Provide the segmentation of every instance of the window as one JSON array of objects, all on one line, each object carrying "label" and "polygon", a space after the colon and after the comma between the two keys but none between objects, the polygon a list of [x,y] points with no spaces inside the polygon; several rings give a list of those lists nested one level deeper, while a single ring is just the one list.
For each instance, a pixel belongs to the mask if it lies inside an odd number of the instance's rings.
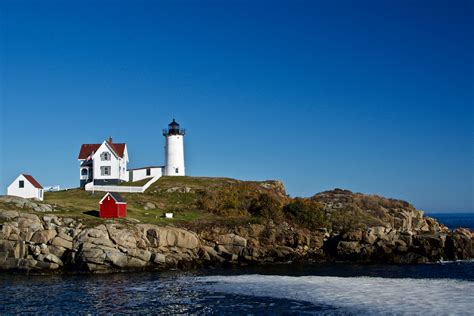
[{"label": "window", "polygon": [[43,196],[43,190],[39,190],[39,198],[42,198]]},{"label": "window", "polygon": [[102,161],[110,161],[111,159],[110,153],[108,152],[103,152],[100,156]]},{"label": "window", "polygon": [[82,169],[81,171],[81,175],[87,175],[88,174],[88,170],[86,169]]},{"label": "window", "polygon": [[146,171],[146,176],[150,176],[151,175],[151,171],[150,168],[147,168]]},{"label": "window", "polygon": [[179,172],[179,168],[175,168],[175,173],[178,174]]},{"label": "window", "polygon": [[109,176],[111,173],[111,167],[109,166],[102,166],[100,167],[101,173],[101,175],[104,176]]},{"label": "window", "polygon": [[24,188],[24,181],[23,180],[19,180],[19,188]]}]

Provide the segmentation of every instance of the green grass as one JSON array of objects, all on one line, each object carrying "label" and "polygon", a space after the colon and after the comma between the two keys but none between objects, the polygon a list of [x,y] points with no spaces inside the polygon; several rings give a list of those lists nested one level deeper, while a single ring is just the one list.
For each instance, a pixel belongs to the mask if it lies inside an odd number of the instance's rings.
[{"label": "green grass", "polygon": [[[209,191],[216,190],[230,184],[240,183],[240,181],[231,179],[221,178],[172,177],[162,177],[156,182],[144,193],[119,193],[127,202],[127,218],[139,220],[141,222],[159,224],[178,224],[188,222],[202,221],[225,220],[224,218],[203,210],[198,205],[201,190]],[[74,217],[84,218],[100,222],[102,219],[90,215],[90,211],[98,211],[99,207],[98,203],[105,194],[105,192],[91,192],[80,189],[72,189],[55,192],[46,192],[44,202],[53,205],[58,215]],[[162,216],[167,212],[171,212],[175,214],[173,219],[167,219]],[[133,183],[137,185],[143,185],[151,179],[145,179]],[[153,203],[156,209],[144,209],[147,203]],[[125,183],[122,185],[130,185],[130,183]],[[191,191],[186,193],[183,191]]]},{"label": "green grass", "polygon": [[[141,222],[161,224],[170,223],[175,223],[181,221],[190,221],[203,218],[209,218],[209,214],[187,207],[186,201],[192,201],[192,197],[184,197],[182,193],[168,193],[156,196],[146,194],[134,193],[129,193],[125,194],[121,194],[127,202],[127,217],[138,220]],[[65,216],[87,218],[91,219],[95,216],[89,215],[90,211],[98,211],[100,199],[105,195],[105,192],[97,192],[93,193],[78,189],[71,190],[45,193],[45,198],[44,202],[53,205],[57,211],[56,214]],[[173,212],[175,217],[172,219],[167,219],[162,217],[165,212]],[[147,202],[153,203],[157,208],[146,210],[144,207]],[[99,221],[102,219],[95,218]]]}]

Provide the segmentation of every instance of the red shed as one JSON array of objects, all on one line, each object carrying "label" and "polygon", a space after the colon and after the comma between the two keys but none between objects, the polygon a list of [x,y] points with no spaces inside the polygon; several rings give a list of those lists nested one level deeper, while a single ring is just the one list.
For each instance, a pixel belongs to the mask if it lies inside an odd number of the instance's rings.
[{"label": "red shed", "polygon": [[101,200],[99,203],[100,205],[100,209],[99,216],[102,218],[115,218],[126,217],[126,208],[127,204],[123,198],[119,194],[115,193],[108,192]]}]

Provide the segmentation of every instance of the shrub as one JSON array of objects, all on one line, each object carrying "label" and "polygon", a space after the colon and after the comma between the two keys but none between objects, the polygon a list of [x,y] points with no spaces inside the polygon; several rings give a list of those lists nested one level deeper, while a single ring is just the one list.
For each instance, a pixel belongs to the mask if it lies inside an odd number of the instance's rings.
[{"label": "shrub", "polygon": [[210,211],[212,211],[216,209],[217,204],[217,200],[215,194],[211,194],[210,192],[204,191],[200,191],[199,194],[199,198],[197,203],[197,207],[203,210]]},{"label": "shrub", "polygon": [[314,229],[315,228],[327,227],[328,224],[324,209],[321,204],[315,201],[308,199],[303,199],[297,198],[288,204],[283,208],[284,214],[293,221],[303,226]]},{"label": "shrub", "polygon": [[255,199],[251,202],[248,210],[250,214],[268,219],[271,219],[275,221],[280,221],[283,217],[281,206],[278,200],[266,193],[261,193],[259,197]]}]

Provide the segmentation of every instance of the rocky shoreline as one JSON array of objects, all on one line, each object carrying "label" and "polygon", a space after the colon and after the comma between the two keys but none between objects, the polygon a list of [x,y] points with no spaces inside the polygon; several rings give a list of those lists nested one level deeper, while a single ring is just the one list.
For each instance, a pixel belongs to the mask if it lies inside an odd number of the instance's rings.
[{"label": "rocky shoreline", "polygon": [[376,263],[421,263],[474,258],[474,232],[466,229],[449,230],[432,218],[424,217],[421,211],[404,212],[402,221],[395,221],[391,224],[347,231],[310,230],[292,225],[286,222],[242,225],[235,227],[214,226],[197,228],[193,231],[183,228],[110,220],[92,227],[85,225],[83,219],[57,216],[53,214],[37,214],[19,211],[0,210],[0,271],[21,271],[33,273],[60,272],[86,272],[99,273],[141,270],[163,270],[167,269],[230,264],[240,265],[295,261],[302,262],[342,261]]}]

